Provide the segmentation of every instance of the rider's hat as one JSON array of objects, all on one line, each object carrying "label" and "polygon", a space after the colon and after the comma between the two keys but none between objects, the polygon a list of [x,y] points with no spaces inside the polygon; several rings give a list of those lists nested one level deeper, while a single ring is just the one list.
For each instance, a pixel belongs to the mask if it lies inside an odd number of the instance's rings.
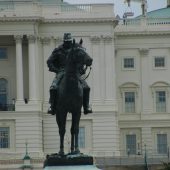
[{"label": "rider's hat", "polygon": [[72,38],[71,33],[64,33],[64,35],[63,40],[66,41],[72,41]]}]

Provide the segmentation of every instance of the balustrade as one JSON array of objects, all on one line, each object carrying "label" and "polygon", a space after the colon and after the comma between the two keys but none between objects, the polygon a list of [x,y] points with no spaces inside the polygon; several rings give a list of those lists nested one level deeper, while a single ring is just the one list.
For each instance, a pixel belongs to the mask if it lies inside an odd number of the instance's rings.
[{"label": "balustrade", "polygon": [[80,17],[78,18],[84,17],[88,17],[93,18],[100,17],[104,18],[109,17],[114,17],[113,5],[112,3],[100,4],[63,4],[65,3],[58,4],[60,3],[52,4],[44,4],[40,2],[26,1],[0,1],[0,17],[35,17],[54,18],[71,18]]}]

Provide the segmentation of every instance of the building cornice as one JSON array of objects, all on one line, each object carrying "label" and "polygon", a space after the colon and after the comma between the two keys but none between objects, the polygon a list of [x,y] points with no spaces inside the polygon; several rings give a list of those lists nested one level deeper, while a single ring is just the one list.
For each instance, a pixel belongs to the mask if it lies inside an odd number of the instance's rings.
[{"label": "building cornice", "polygon": [[116,25],[116,21],[115,18],[76,18],[66,19],[60,18],[58,19],[43,19],[43,21],[41,22],[48,23],[90,23],[95,22],[95,23],[99,22],[97,23],[106,22],[114,22]]},{"label": "building cornice", "polygon": [[42,21],[42,17],[7,17],[3,16],[5,17],[0,17],[0,22],[31,22],[29,21],[33,22],[37,22]]},{"label": "building cornice", "polygon": [[170,35],[170,31],[149,31],[145,32],[147,31],[139,32],[132,32],[128,31],[130,32],[115,32],[115,36],[118,36],[116,37],[121,36],[119,37],[124,36],[141,36],[145,35],[148,36],[163,35]]},{"label": "building cornice", "polygon": [[50,23],[109,23],[109,22],[113,24],[114,24],[115,27],[117,23],[117,20],[114,20],[116,19],[112,17],[110,18],[69,18],[71,19],[63,18],[51,19],[47,19],[43,17],[9,17],[3,16],[5,17],[0,17],[0,22],[29,22],[33,22]]}]

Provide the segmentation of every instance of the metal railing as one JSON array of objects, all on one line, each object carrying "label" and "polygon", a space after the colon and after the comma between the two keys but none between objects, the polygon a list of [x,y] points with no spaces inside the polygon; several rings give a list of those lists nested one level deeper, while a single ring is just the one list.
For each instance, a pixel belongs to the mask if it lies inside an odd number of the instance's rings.
[{"label": "metal railing", "polygon": [[15,105],[13,104],[0,104],[0,111],[15,111]]},{"label": "metal railing", "polygon": [[147,26],[156,25],[169,25],[170,23],[170,18],[135,18],[131,19],[121,19],[119,20],[119,24],[117,25],[126,26],[124,27],[132,26],[149,25]]},{"label": "metal railing", "polygon": [[[115,166],[119,166],[124,165],[122,166],[129,165],[145,165],[146,163],[149,165],[161,165],[163,161],[164,162],[168,162],[170,161],[169,148],[168,148],[167,152],[163,154],[160,154],[156,151],[158,150],[154,150],[148,149],[144,150],[139,153],[133,154],[128,154],[126,151],[122,150],[118,150],[114,152],[98,152],[97,154],[97,152],[93,155],[96,161],[96,164],[100,165]],[[115,152],[120,153],[120,155],[115,155]]]},{"label": "metal railing", "polygon": [[[120,166],[145,166],[146,164],[149,165],[161,165],[163,161],[164,162],[169,162],[170,160],[168,156],[169,155],[159,155],[159,157],[155,157],[155,155],[151,155],[147,154],[148,151],[146,149],[146,153],[140,154],[142,155],[128,155],[114,156],[115,153],[113,151],[112,156],[107,156],[108,153],[104,152],[100,152],[94,155],[93,156],[92,152],[86,155],[90,155],[94,157],[94,161],[96,165],[105,167]],[[18,160],[20,160],[24,157],[25,153],[17,153],[13,152],[15,153],[6,153],[0,154],[0,164],[11,163],[11,164],[15,163],[15,159],[18,163]],[[37,152],[29,152],[30,157],[34,160],[38,161],[41,163],[44,161],[45,157],[46,154],[42,154]],[[110,155],[112,154],[110,153],[109,153]],[[156,156],[158,156],[157,154]]]}]

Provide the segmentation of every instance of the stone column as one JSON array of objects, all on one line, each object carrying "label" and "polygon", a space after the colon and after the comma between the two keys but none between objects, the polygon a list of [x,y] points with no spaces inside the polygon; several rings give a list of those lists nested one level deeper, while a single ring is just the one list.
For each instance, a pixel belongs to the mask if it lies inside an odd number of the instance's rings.
[{"label": "stone column", "polygon": [[50,55],[50,54],[52,51],[50,47],[50,38],[48,37],[43,37],[42,39],[41,37],[41,41],[43,46],[43,65],[44,65],[43,69],[44,73],[43,78],[44,76],[43,80],[44,78],[44,103],[43,101],[44,105],[43,103],[44,110],[47,110],[47,106],[49,101],[49,91],[50,83],[51,83],[49,79],[49,73],[47,65],[47,60]]},{"label": "stone column", "polygon": [[148,88],[150,85],[150,81],[152,77],[150,69],[150,65],[149,52],[149,48],[141,48],[139,49],[140,61],[140,69],[139,67],[140,73],[139,72],[140,82],[140,86],[141,100],[140,104],[141,106],[140,111],[141,109],[141,114],[144,115],[144,113],[147,117],[152,111],[152,104],[150,100],[152,97],[150,91],[152,89]]},{"label": "stone column", "polygon": [[22,53],[22,40],[23,36],[21,35],[17,35],[15,36],[14,36],[16,43],[16,102],[22,104],[20,103],[24,103],[23,88],[23,68]]},{"label": "stone column", "polygon": [[104,50],[105,68],[105,100],[105,104],[109,107],[110,105],[110,109],[116,111],[117,111],[117,106],[116,89],[116,78],[115,61],[115,55],[114,46],[113,35],[103,35],[102,38],[104,42]]},{"label": "stone column", "polygon": [[93,104],[97,104],[101,102],[101,85],[100,78],[101,80],[100,69],[100,43],[101,37],[99,36],[92,36],[90,37],[91,43],[92,52],[93,60],[93,68],[92,72],[93,82]]},{"label": "stone column", "polygon": [[32,101],[37,101],[37,96],[36,81],[36,62],[35,47],[35,43],[36,37],[34,35],[30,35],[26,37],[28,37],[28,47],[29,59],[28,64],[29,62],[29,99],[30,103]]}]

